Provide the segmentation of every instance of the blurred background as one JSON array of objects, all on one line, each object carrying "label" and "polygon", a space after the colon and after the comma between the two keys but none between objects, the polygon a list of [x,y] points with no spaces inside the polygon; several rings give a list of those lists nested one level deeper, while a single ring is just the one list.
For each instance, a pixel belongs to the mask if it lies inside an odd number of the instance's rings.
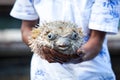
[{"label": "blurred background", "polygon": [[16,0],[0,0],[0,80],[30,80],[29,76],[30,72],[30,62],[32,54],[30,51],[30,49],[22,42],[21,38],[20,27],[21,21],[11,17],[10,15],[9,17],[9,14],[15,1]]},{"label": "blurred background", "polygon": [[[0,80],[29,80],[30,78],[30,64],[32,53],[31,53],[29,48],[22,42],[21,38],[20,27],[21,21],[16,19],[9,16],[9,14],[15,1],[16,0],[0,0]],[[108,38],[108,44],[111,58],[113,69],[116,75],[117,79],[118,80],[120,80],[120,32],[116,35],[111,35],[107,36]],[[119,28],[120,30],[120,27]]]}]

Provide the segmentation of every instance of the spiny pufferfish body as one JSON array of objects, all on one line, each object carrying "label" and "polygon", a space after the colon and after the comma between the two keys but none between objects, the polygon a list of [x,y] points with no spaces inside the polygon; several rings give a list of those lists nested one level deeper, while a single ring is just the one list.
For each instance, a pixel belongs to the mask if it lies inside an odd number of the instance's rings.
[{"label": "spiny pufferfish body", "polygon": [[35,53],[39,53],[40,55],[40,53],[39,49],[43,46],[48,46],[46,47],[52,48],[56,50],[61,53],[70,55],[75,54],[77,49],[81,47],[84,44],[83,35],[80,27],[79,29],[78,26],[76,24],[69,22],[55,21],[53,22],[47,22],[38,27],[33,29],[32,32],[32,34],[29,40],[31,50]]}]

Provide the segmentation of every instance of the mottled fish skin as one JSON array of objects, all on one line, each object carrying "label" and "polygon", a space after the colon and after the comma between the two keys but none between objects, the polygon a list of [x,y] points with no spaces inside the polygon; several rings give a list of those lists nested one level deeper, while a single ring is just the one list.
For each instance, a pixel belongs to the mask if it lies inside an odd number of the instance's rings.
[{"label": "mottled fish skin", "polygon": [[40,55],[40,53],[39,49],[43,46],[48,46],[46,47],[52,48],[64,54],[69,54],[67,55],[75,54],[77,49],[81,47],[84,43],[84,38],[83,40],[84,35],[82,33],[81,28],[77,28],[79,27],[75,24],[70,22],[55,21],[53,22],[46,22],[36,28],[32,30],[32,37],[30,37],[29,41],[31,50],[35,53],[39,53]]}]

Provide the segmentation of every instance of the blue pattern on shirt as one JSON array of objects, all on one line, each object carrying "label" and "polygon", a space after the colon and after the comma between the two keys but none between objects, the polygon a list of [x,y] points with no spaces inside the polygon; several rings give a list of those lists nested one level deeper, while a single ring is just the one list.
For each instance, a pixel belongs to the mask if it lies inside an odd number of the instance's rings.
[{"label": "blue pattern on shirt", "polygon": [[119,4],[118,0],[110,0],[107,2],[103,2],[103,7],[109,8],[110,10],[109,14],[112,16],[114,17],[112,18],[118,18],[119,16],[119,14],[115,7],[118,5],[119,5]]},{"label": "blue pattern on shirt", "polygon": [[32,3],[33,0],[28,0]]},{"label": "blue pattern on shirt", "polygon": [[46,73],[42,70],[37,70],[35,74],[35,75],[39,75],[44,76]]},{"label": "blue pattern on shirt", "polygon": [[[36,4],[40,3],[41,0],[35,0],[34,3]],[[33,3],[33,0],[28,0],[32,3]]]}]

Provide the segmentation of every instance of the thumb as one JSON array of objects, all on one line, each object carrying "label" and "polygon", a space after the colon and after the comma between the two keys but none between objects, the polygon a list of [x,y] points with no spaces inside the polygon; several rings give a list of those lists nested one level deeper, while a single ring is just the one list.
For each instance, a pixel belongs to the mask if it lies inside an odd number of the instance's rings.
[{"label": "thumb", "polygon": [[77,51],[77,55],[80,55],[78,56],[83,57],[85,54],[85,52],[83,48],[79,48]]}]

